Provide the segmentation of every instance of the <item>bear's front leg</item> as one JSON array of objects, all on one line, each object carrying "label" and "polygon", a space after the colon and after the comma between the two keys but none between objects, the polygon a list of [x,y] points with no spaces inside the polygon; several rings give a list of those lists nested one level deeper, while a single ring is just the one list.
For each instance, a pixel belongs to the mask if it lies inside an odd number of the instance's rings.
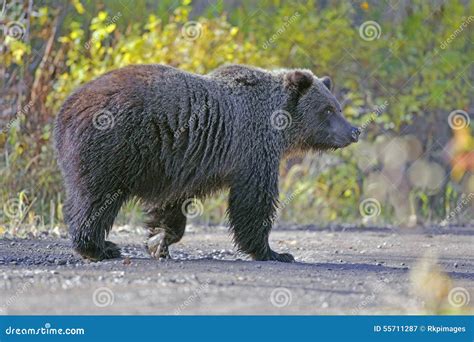
[{"label": "bear's front leg", "polygon": [[239,250],[250,255],[256,260],[274,260],[284,262],[293,262],[294,258],[291,254],[285,253],[280,254],[272,250],[269,245],[269,235],[276,210],[278,198],[278,168],[269,172],[265,172],[253,169],[252,172],[237,176],[231,187],[229,197],[229,207],[228,212],[231,228],[234,234],[234,241]]}]

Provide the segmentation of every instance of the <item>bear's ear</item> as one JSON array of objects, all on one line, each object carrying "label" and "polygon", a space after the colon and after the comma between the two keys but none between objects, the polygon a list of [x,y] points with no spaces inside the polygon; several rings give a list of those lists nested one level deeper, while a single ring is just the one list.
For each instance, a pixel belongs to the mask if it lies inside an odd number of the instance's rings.
[{"label": "bear's ear", "polygon": [[321,82],[326,86],[328,90],[332,91],[333,87],[333,84],[331,78],[327,76],[323,76],[325,77],[320,78]]},{"label": "bear's ear", "polygon": [[309,72],[307,71],[296,70],[288,72],[285,76],[285,81],[287,85],[287,86],[295,88],[296,90],[300,92],[304,91],[310,87],[312,85],[314,76]]}]

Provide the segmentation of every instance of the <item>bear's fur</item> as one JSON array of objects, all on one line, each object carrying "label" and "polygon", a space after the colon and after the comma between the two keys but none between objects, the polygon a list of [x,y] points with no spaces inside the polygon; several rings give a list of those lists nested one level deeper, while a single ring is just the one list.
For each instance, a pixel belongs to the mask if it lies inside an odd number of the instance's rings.
[{"label": "bear's fur", "polygon": [[204,197],[223,188],[230,188],[228,216],[236,247],[257,260],[293,261],[292,255],[275,253],[269,246],[268,238],[278,199],[278,173],[280,160],[288,153],[298,150],[323,150],[343,147],[357,140],[358,132],[342,116],[340,104],[330,92],[331,82],[329,78],[317,78],[308,70],[283,70],[271,71],[240,65],[224,66],[207,75],[197,75],[162,65],[135,65],[112,71],[80,87],[65,101],[57,117],[54,136],[59,165],[65,182],[67,197],[64,209],[65,221],[69,227],[74,249],[84,257],[94,260],[119,257],[120,251],[116,245],[105,239],[122,204],[131,197],[138,197],[148,204],[150,237],[154,242],[150,250],[155,257],[169,257],[168,246],[180,240],[184,233],[186,221],[182,206],[187,199]]}]

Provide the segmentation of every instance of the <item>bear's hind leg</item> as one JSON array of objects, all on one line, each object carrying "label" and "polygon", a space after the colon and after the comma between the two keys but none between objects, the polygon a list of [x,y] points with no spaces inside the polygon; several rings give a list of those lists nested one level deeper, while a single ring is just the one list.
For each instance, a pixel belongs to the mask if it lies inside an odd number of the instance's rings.
[{"label": "bear's hind leg", "polygon": [[147,226],[149,230],[149,237],[147,243],[147,248],[151,256],[155,258],[170,258],[169,249],[170,245],[179,241],[182,237],[184,235],[186,222],[186,217],[182,211],[181,202],[175,202],[177,203],[170,204],[160,207],[155,207],[148,211],[150,218],[147,222]]},{"label": "bear's hind leg", "polygon": [[124,193],[120,190],[116,192],[106,194],[95,201],[72,194],[68,198],[64,207],[65,215],[65,220],[69,228],[72,238],[73,248],[83,257],[95,261],[120,257],[120,250],[115,243],[104,240],[110,230],[124,200]]}]

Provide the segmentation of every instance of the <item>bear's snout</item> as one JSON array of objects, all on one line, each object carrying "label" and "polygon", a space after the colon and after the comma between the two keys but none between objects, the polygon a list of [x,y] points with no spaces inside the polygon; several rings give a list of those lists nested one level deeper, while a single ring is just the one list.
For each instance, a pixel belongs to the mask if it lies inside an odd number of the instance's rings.
[{"label": "bear's snout", "polygon": [[361,132],[359,128],[351,125],[351,123],[346,120],[342,114],[332,116],[330,120],[330,130],[334,147],[338,148],[342,148],[347,146],[358,141]]},{"label": "bear's snout", "polygon": [[351,132],[351,138],[353,143],[358,142],[359,137],[361,133],[361,130],[357,127],[352,127]]}]

